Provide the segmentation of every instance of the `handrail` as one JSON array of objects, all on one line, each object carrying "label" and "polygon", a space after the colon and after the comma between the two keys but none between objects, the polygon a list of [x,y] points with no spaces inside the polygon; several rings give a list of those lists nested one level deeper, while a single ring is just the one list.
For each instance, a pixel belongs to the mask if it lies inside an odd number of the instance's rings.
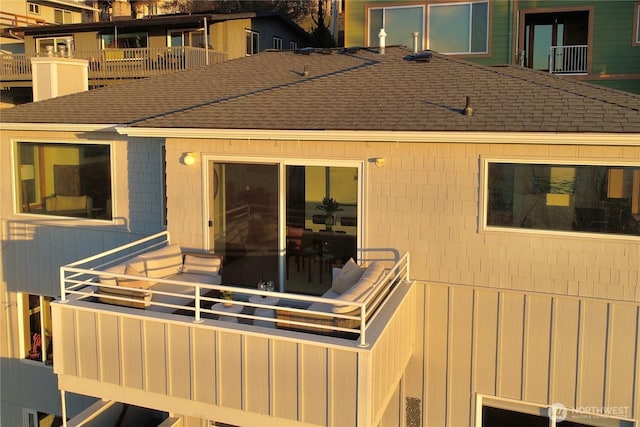
[{"label": "handrail", "polygon": [[[143,48],[134,48],[118,49],[112,48],[97,50],[77,50],[72,53],[74,58],[89,60],[88,78],[95,80],[111,80],[140,78],[166,74],[181,70],[192,69],[226,61],[229,56],[225,53],[200,48],[186,47],[179,47]],[[31,80],[31,59],[34,55],[20,54],[1,54],[0,59],[0,75],[3,80]],[[47,52],[43,52],[35,56],[46,56]]]},{"label": "handrail", "polygon": [[[356,302],[315,296],[287,293],[279,293],[235,286],[203,284],[179,280],[179,276],[170,279],[160,278],[146,278],[156,284],[160,283],[189,288],[188,292],[174,292],[156,289],[152,286],[146,289],[125,288],[150,296],[142,301],[139,297],[109,293],[107,297],[111,300],[133,303],[143,302],[149,306],[149,311],[154,311],[153,307],[191,312],[195,323],[201,322],[203,314],[221,315],[249,320],[259,320],[297,327],[303,327],[330,332],[345,332],[359,335],[359,346],[364,347],[368,345],[366,338],[367,327],[375,318],[394,289],[396,284],[402,281],[409,281],[409,253],[397,257],[394,252],[393,258],[382,258],[395,261],[393,265],[386,269],[379,279],[376,289],[384,289],[384,292],[375,292],[369,295],[362,301]],[[130,275],[104,271],[104,267],[119,264],[149,250],[169,244],[169,233],[165,231],[144,238],[63,266],[60,270],[60,302],[68,302],[71,295],[74,300],[86,300],[105,295],[99,293],[97,289],[124,289],[116,285],[100,282],[100,276],[107,276],[119,279],[140,280],[140,276]],[[301,317],[313,316],[320,319],[350,321],[347,325],[328,325],[307,320],[265,317],[241,312],[237,314],[216,310],[213,304],[225,301],[220,294],[224,291],[231,291],[236,297],[231,304],[252,308],[268,308],[278,312],[297,314]],[[314,303],[321,303],[333,306],[345,306],[350,308],[349,313],[335,313],[331,311],[311,311],[307,308]],[[250,301],[250,296],[279,296],[279,302],[273,306]],[[180,298],[183,304],[154,301],[154,294],[175,298]],[[381,252],[390,252],[388,248]],[[366,251],[373,253],[372,248]]]}]

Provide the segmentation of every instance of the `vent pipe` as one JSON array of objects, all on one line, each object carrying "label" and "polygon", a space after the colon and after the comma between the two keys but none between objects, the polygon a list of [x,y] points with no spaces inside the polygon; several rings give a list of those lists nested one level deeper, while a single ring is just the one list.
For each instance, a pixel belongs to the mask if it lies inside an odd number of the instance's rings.
[{"label": "vent pipe", "polygon": [[473,114],[473,109],[470,104],[470,98],[468,95],[466,98],[466,104],[464,109],[463,110],[463,115],[468,116],[472,116]]},{"label": "vent pipe", "polygon": [[414,32],[412,33],[413,41],[413,53],[418,53],[420,49],[421,50],[418,46],[419,41],[419,37],[420,33],[418,32]]},{"label": "vent pipe", "polygon": [[385,41],[387,34],[384,29],[385,28],[381,28],[378,34],[379,40],[380,54],[385,54]]}]

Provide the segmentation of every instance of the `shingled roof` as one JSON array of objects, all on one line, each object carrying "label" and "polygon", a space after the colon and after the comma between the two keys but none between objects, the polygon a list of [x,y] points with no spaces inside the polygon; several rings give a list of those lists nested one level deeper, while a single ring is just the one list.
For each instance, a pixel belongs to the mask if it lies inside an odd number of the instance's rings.
[{"label": "shingled roof", "polygon": [[[537,132],[587,132],[640,133],[640,96],[516,66],[485,66],[434,53],[428,62],[417,60],[409,50],[401,47],[390,47],[383,56],[375,49],[309,49],[295,52],[271,51],[211,66],[94,90],[16,107],[2,112],[2,123],[110,124],[150,128],[340,130]],[[473,110],[473,115],[462,114],[468,96]]]}]

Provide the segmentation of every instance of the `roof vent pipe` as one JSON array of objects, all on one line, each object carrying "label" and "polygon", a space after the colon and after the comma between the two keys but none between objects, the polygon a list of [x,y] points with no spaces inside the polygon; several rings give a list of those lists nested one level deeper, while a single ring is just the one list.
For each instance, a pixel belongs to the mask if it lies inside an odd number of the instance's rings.
[{"label": "roof vent pipe", "polygon": [[463,111],[463,115],[468,116],[472,116],[473,114],[473,109],[470,104],[470,98],[468,95],[466,98],[466,103],[465,107]]},{"label": "roof vent pipe", "polygon": [[385,40],[387,35],[384,29],[385,28],[381,28],[378,34],[379,40],[380,54],[385,54]]},{"label": "roof vent pipe", "polygon": [[414,32],[412,33],[413,41],[413,53],[418,53],[419,51],[418,43],[419,37],[420,32]]}]

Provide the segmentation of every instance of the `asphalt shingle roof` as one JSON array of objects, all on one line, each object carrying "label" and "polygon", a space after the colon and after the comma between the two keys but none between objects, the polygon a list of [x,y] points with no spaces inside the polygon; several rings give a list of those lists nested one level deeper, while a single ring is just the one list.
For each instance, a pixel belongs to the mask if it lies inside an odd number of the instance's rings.
[{"label": "asphalt shingle roof", "polygon": [[[516,66],[483,66],[434,53],[429,63],[410,60],[411,52],[404,48],[390,47],[383,56],[373,49],[345,50],[316,50],[307,54],[299,52],[268,52],[202,68],[103,88],[16,107],[0,113],[4,123],[55,123],[124,124],[137,127],[227,129],[357,130],[420,131],[590,132],[640,133],[640,96]],[[474,115],[462,115],[467,95],[470,99]]]}]

